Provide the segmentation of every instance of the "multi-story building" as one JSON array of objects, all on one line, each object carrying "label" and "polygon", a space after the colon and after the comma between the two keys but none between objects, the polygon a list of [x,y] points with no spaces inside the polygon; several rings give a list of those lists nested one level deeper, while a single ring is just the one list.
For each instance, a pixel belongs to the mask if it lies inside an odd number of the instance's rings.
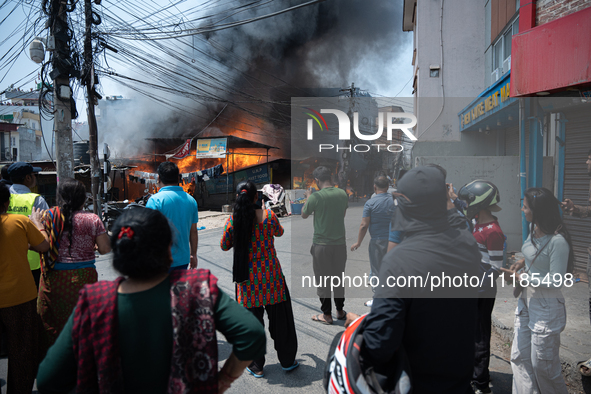
[{"label": "multi-story building", "polygon": [[[4,138],[0,138],[0,160],[9,161],[21,160],[25,161],[38,160],[44,160],[49,158],[48,150],[52,152],[53,142],[53,119],[42,117],[39,113],[39,91],[25,91],[18,89],[9,89],[4,94],[6,101],[0,102],[0,119],[10,122],[21,124],[18,130],[19,134],[12,133],[11,137],[4,135]],[[44,134],[47,149],[44,148],[43,138]]]},{"label": "multi-story building", "polygon": [[[525,188],[543,186],[553,190],[558,198],[568,197],[582,204],[588,195],[589,179],[586,175],[585,159],[591,144],[589,129],[591,108],[591,46],[588,39],[591,35],[591,2],[583,0],[502,0],[425,2],[414,0],[404,0],[403,31],[413,31],[415,49],[412,62],[415,68],[414,93],[418,140],[413,149],[414,164],[437,162],[447,168],[449,180],[460,185],[478,178],[490,179],[500,188],[503,211],[497,215],[508,238],[509,249],[517,250],[528,231],[526,224],[519,212],[521,197]],[[577,268],[583,271],[586,264],[586,239],[591,231],[591,223],[569,218],[574,239]]]},{"label": "multi-story building", "polygon": [[0,132],[0,160],[7,161],[36,161],[41,159],[42,155],[42,136],[40,128],[40,116],[29,109],[14,107],[12,108],[18,110],[9,115],[0,115],[1,119],[14,127],[5,127],[6,131]]},{"label": "multi-story building", "polygon": [[[528,186],[537,186],[547,174],[541,169],[540,157],[544,155],[554,156],[554,192],[559,199],[570,198],[578,204],[586,204],[589,197],[589,178],[585,163],[591,144],[591,47],[589,40],[591,33],[591,0],[548,0],[526,1],[521,0],[519,32],[512,40],[512,63],[513,73],[510,93],[511,97],[525,98],[523,121],[531,123],[520,129],[536,130],[523,143],[530,143],[524,151],[528,158]],[[565,219],[572,235],[576,266],[580,272],[585,272],[591,224],[589,220],[574,218],[567,215]]]}]

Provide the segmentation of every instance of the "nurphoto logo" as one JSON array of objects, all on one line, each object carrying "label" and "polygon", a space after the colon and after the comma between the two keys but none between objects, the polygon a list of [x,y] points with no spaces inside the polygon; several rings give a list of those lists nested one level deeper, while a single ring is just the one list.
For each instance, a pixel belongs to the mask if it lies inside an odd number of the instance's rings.
[{"label": "nurphoto logo", "polygon": [[[382,137],[385,128],[386,131],[386,138],[390,143],[393,139],[393,130],[401,130],[411,141],[416,141],[417,137],[410,131],[417,123],[417,119],[415,115],[409,113],[399,112],[378,112],[377,123],[372,129],[376,129],[375,133],[365,134],[360,132],[359,125],[359,112],[353,112],[353,131],[356,139],[364,141],[374,141]],[[307,140],[313,140],[314,134],[314,121],[323,133],[328,131],[327,123],[322,114],[332,114],[336,116],[338,121],[338,139],[341,141],[351,141],[351,122],[349,116],[345,112],[335,109],[322,109],[318,112],[308,107],[304,108],[309,111],[305,113],[312,118],[307,119]],[[323,143],[319,145],[319,152],[330,150],[356,152],[369,152],[372,148],[379,152],[383,149],[393,153],[400,152],[405,148],[400,144],[386,144],[382,143],[366,144],[356,144],[352,145],[347,143],[343,146]],[[407,123],[403,122],[406,119],[411,121]]]}]

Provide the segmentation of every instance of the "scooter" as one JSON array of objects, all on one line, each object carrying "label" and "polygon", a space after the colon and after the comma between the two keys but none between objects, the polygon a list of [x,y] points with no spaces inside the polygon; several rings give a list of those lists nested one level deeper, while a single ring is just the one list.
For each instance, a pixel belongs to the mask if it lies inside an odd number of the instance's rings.
[{"label": "scooter", "polygon": [[264,208],[272,210],[278,217],[287,216],[288,214],[285,202],[286,198],[286,194],[282,186],[278,184],[265,184],[261,190],[263,197],[263,202]]}]

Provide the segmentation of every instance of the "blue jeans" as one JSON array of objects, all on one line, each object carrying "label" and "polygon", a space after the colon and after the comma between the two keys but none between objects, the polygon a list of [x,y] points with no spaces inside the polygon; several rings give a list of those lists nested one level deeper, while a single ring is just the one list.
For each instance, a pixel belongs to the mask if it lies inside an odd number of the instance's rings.
[{"label": "blue jeans", "polygon": [[[369,277],[378,276],[380,271],[381,263],[383,258],[387,252],[388,245],[389,241],[388,239],[371,239],[369,245],[370,272]],[[376,288],[373,288],[374,293]]]}]

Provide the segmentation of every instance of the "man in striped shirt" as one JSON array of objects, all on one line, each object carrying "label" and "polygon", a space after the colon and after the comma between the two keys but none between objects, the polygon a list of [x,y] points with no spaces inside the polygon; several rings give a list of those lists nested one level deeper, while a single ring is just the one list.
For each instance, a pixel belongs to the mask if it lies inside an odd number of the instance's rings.
[{"label": "man in striped shirt", "polygon": [[[477,241],[479,249],[483,258],[483,262],[489,264],[491,269],[499,273],[503,263],[504,235],[498,222],[496,217],[492,215],[490,210],[486,209],[479,213],[476,220],[477,222],[473,230],[473,234]],[[499,207],[495,205],[495,207],[488,207],[494,209]]]}]

